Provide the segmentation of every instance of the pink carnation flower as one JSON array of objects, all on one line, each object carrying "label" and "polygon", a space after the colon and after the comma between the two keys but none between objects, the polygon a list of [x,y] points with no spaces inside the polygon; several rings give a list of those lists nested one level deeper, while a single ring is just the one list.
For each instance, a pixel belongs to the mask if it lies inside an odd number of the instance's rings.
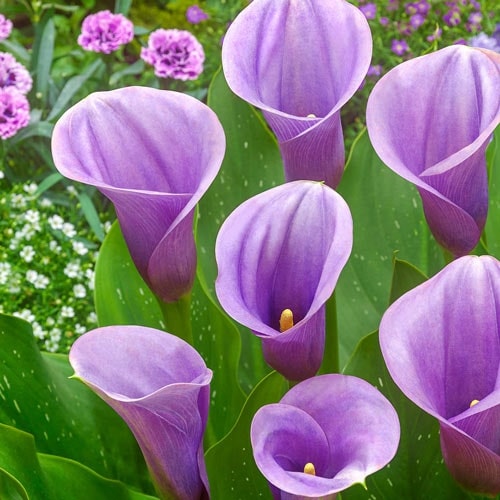
[{"label": "pink carnation flower", "polygon": [[4,40],[9,37],[13,27],[13,23],[3,15],[1,13],[0,15],[0,41]]},{"label": "pink carnation flower", "polygon": [[4,140],[14,135],[22,128],[28,125],[30,118],[30,110],[28,101],[25,95],[11,87],[9,88],[0,88],[0,138]]},{"label": "pink carnation flower", "polygon": [[113,14],[108,10],[104,10],[90,15],[85,18],[82,24],[82,31],[77,40],[79,45],[86,50],[108,54],[115,51],[132,40],[134,35],[132,22],[121,14]]},{"label": "pink carnation flower", "polygon": [[205,59],[203,48],[194,35],[187,31],[174,29],[158,29],[150,34],[147,47],[141,49],[141,58],[147,63],[154,67],[154,71],[156,76],[164,78],[171,78],[185,81],[195,79],[200,75],[203,70],[203,63]]},{"label": "pink carnation flower", "polygon": [[29,72],[21,63],[17,62],[15,58],[10,53],[0,52],[0,88],[12,88],[23,94],[27,94],[32,88],[32,79]]}]

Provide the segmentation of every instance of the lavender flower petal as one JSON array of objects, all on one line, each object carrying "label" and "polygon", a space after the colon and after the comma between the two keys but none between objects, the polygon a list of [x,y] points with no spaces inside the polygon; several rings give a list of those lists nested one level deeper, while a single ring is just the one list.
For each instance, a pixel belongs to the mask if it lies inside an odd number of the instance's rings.
[{"label": "lavender flower petal", "polygon": [[113,14],[108,10],[104,10],[90,15],[85,18],[82,24],[81,33],[78,38],[78,44],[85,50],[109,54],[115,51],[132,40],[134,35],[132,22],[121,14]]},{"label": "lavender flower petal", "polygon": [[167,302],[177,300],[191,289],[196,267],[196,254],[192,229],[194,207],[217,174],[224,154],[225,144],[223,130],[215,114],[206,106],[197,100],[184,94],[141,87],[129,87],[115,91],[94,93],[66,112],[57,123],[54,130],[52,146],[54,161],[60,172],[69,178],[98,187],[114,203],[122,231],[134,261],[142,276],[157,296]]},{"label": "lavender flower petal", "polygon": [[[392,406],[380,392],[368,383],[356,377],[334,374],[311,378],[302,382],[290,390],[278,404],[266,405],[257,412],[252,422],[251,437],[254,456],[258,467],[269,482],[275,499],[302,498],[335,498],[336,493],[356,483],[362,483],[368,475],[382,468],[394,457],[398,446],[400,432],[397,414]],[[303,473],[306,463],[314,465],[315,475]]]},{"label": "lavender flower petal", "polygon": [[255,0],[240,13],[225,35],[222,51],[223,70],[230,88],[240,97],[263,110],[264,116],[277,136],[284,163],[286,180],[308,179],[325,181],[330,187],[336,187],[342,175],[344,167],[344,145],[339,110],[360,86],[369,67],[371,56],[371,34],[366,18],[357,8],[343,0],[319,0],[293,1]]},{"label": "lavender flower petal", "polygon": [[[296,181],[269,190],[254,197],[239,206],[226,220],[220,230],[216,244],[216,256],[219,272],[216,284],[216,291],[221,304],[228,314],[262,338],[266,361],[290,380],[301,380],[314,375],[321,364],[324,345],[324,304],[332,293],[339,275],[349,256],[352,246],[352,220],[348,207],[340,196],[324,184],[310,181]],[[293,327],[280,333],[280,316],[286,308],[293,312]]]},{"label": "lavender flower petal", "polygon": [[488,202],[485,151],[490,137],[500,121],[500,95],[498,91],[500,80],[500,56],[493,52],[456,45],[406,62],[393,69],[376,84],[369,99],[367,109],[367,123],[371,141],[380,158],[400,176],[415,184],[422,198],[426,218],[437,241],[455,256],[461,256],[471,251],[477,243],[485,222]]},{"label": "lavender flower petal", "polygon": [[208,483],[203,456],[202,439],[207,420],[209,400],[209,386],[212,374],[199,354],[185,342],[173,335],[149,328],[137,326],[112,326],[94,330],[83,335],[72,346],[69,357],[76,376],[92,389],[123,418],[134,434],[142,450],[152,476],[162,497],[183,500],[208,499]]},{"label": "lavender flower petal", "polygon": [[458,482],[467,488],[479,493],[495,495],[500,492],[500,331],[498,324],[498,312],[500,305],[500,263],[492,257],[467,256],[456,260],[435,276],[399,299],[384,314],[380,327],[380,343],[385,360],[392,377],[401,389],[414,403],[439,420],[441,428],[441,443],[446,464]]}]

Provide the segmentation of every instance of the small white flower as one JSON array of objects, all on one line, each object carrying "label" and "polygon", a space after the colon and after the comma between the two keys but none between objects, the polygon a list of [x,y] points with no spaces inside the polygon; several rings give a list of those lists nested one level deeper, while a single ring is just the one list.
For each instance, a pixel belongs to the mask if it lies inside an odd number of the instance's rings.
[{"label": "small white flower", "polygon": [[35,193],[38,188],[38,186],[36,183],[32,182],[32,183],[24,185],[23,188],[24,191],[30,195],[36,194]]},{"label": "small white flower", "polygon": [[33,284],[34,284],[35,280],[37,279],[38,275],[37,271],[33,270],[28,270],[26,273],[26,280]]},{"label": "small white flower", "polygon": [[49,243],[49,249],[55,253],[60,253],[61,251],[62,250],[57,241],[53,240],[52,239]]},{"label": "small white flower", "polygon": [[61,310],[60,314],[62,318],[72,318],[76,315],[75,314],[73,307],[69,306],[63,306],[61,309]]},{"label": "small white flower", "polygon": [[82,242],[73,240],[72,243],[73,250],[79,255],[84,255],[88,253],[88,249]]},{"label": "small white flower", "polygon": [[48,218],[48,222],[52,229],[55,230],[62,230],[64,225],[64,220],[60,216],[56,214]]},{"label": "small white flower", "polygon": [[93,324],[97,324],[98,320],[97,315],[95,312],[91,312],[88,316],[87,319],[87,323]]},{"label": "small white flower", "polygon": [[57,328],[53,328],[50,332],[49,334],[50,336],[50,340],[53,342],[57,342],[57,343],[61,340],[62,334],[62,333],[61,329]]},{"label": "small white flower", "polygon": [[33,322],[32,324],[33,332],[34,336],[38,338],[39,339],[44,339],[47,335],[47,333],[41,326],[38,322]]},{"label": "small white flower", "polygon": [[0,172],[0,179],[6,178],[5,177],[5,175],[3,171],[1,169]]},{"label": "small white flower", "polygon": [[73,261],[68,263],[64,269],[64,274],[70,278],[76,278],[80,276],[81,272],[81,270],[80,261]]},{"label": "small white flower", "polygon": [[73,224],[67,222],[63,224],[62,231],[68,238],[73,238],[77,234]]},{"label": "small white flower", "polygon": [[48,317],[45,322],[46,326],[50,326],[48,327],[55,325],[55,321],[54,318],[50,317]]},{"label": "small white flower", "polygon": [[42,198],[39,203],[42,208],[47,208],[52,206],[53,204],[53,202],[48,198]]},{"label": "small white flower", "polygon": [[112,223],[109,221],[105,221],[103,225],[103,226],[105,233],[108,233],[112,226]]},{"label": "small white flower", "polygon": [[13,313],[13,316],[23,319],[31,323],[35,321],[35,317],[32,312],[28,309],[21,310],[23,311]]},{"label": "small white flower", "polygon": [[35,224],[39,223],[40,219],[40,214],[38,211],[34,210],[28,210],[24,215],[24,219],[28,222],[34,225]]},{"label": "small white flower", "polygon": [[74,186],[70,185],[65,189],[69,192],[67,193],[69,193],[76,196],[78,194],[77,191]]},{"label": "small white flower", "polygon": [[35,251],[31,245],[28,245],[23,247],[19,254],[22,259],[26,262],[28,263],[32,261],[35,255]]},{"label": "small white flower", "polygon": [[91,269],[87,269],[85,272],[85,276],[88,280],[88,282],[87,284],[90,290],[94,290],[95,282],[95,274],[93,270]]},{"label": "small white flower", "polygon": [[77,284],[73,286],[73,292],[75,297],[78,298],[84,298],[86,295],[86,289],[84,285],[80,284]]},{"label": "small white flower", "polygon": [[79,335],[86,333],[87,329],[86,327],[77,323],[75,326],[75,333]]},{"label": "small white flower", "polygon": [[8,281],[10,276],[11,270],[11,265],[7,262],[0,262],[0,285],[5,285]]},{"label": "small white flower", "polygon": [[38,275],[34,283],[33,283],[35,288],[38,289],[45,289],[48,285],[50,282],[49,278],[41,274],[38,274]]},{"label": "small white flower", "polygon": [[26,207],[27,201],[25,197],[21,194],[13,194],[11,198],[11,204],[13,208],[21,209]]}]

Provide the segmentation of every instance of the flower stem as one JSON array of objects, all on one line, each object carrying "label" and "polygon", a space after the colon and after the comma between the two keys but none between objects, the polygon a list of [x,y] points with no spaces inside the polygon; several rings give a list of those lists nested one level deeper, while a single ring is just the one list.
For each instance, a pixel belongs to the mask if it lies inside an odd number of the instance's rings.
[{"label": "flower stem", "polygon": [[326,304],[326,323],[325,346],[325,350],[322,364],[319,371],[320,374],[329,373],[339,373],[340,369],[339,354],[339,346],[338,329],[335,290],[334,292]]},{"label": "flower stem", "polygon": [[192,345],[193,343],[190,305],[191,307],[191,294],[188,293],[175,302],[166,303],[159,299],[158,301],[163,315],[166,331],[177,336]]}]

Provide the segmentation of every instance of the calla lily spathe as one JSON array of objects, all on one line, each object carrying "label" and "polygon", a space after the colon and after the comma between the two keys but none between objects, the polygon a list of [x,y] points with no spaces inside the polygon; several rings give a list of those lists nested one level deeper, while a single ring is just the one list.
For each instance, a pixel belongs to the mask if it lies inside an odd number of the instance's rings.
[{"label": "calla lily spathe", "polygon": [[388,167],[416,186],[421,196],[425,215],[433,235],[440,244],[455,256],[461,256],[470,252],[478,242],[486,219],[488,204],[487,179],[485,152],[491,136],[500,121],[500,54],[466,46],[456,45],[404,62],[385,75],[374,87],[367,104],[367,125],[370,138],[375,150]]},{"label": "calla lily spathe", "polygon": [[93,93],[68,110],[55,125],[52,142],[52,149],[55,165],[62,174],[74,180],[95,186],[114,203],[120,225],[132,257],[141,275],[156,295],[166,302],[174,301],[190,291],[196,270],[196,253],[193,234],[193,216],[195,206],[217,174],[225,152],[225,139],[222,127],[215,114],[203,103],[185,94],[142,87],[129,87],[113,91]]},{"label": "calla lily spathe", "polygon": [[305,179],[324,181],[333,188],[338,185],[344,169],[344,153],[343,136],[340,118],[340,109],[361,85],[369,67],[372,50],[371,33],[365,17],[360,10],[344,0],[254,0],[237,16],[225,35],[222,50],[222,63],[226,80],[235,94],[262,110],[265,118],[277,137],[284,163],[286,181]]},{"label": "calla lily spathe", "polygon": [[[267,363],[290,380],[302,380],[315,374],[322,361],[325,338],[325,303],[332,293],[340,273],[348,259],[352,246],[352,219],[348,206],[340,195],[324,184],[311,181],[295,181],[269,190],[248,200],[237,208],[222,225],[216,241],[216,257],[219,273],[216,282],[216,292],[222,306],[231,317],[249,328],[262,339],[263,351]],[[280,323],[286,310],[292,312],[293,318],[284,328]]]},{"label": "calla lily spathe", "polygon": [[389,402],[377,389],[367,382],[356,377],[337,374],[330,374],[311,378],[300,383],[291,389],[278,404],[266,405],[259,409],[252,422],[251,436],[254,458],[259,469],[269,482],[275,500],[297,500],[319,498],[327,500],[335,499],[337,493],[356,483],[364,483],[366,477],[384,467],[394,456],[398,447],[400,435],[399,421],[395,410]]},{"label": "calla lily spathe", "polygon": [[137,326],[112,326],[96,329],[85,334],[73,344],[69,357],[76,378],[80,379],[94,391],[122,417],[136,437],[161,498],[181,500],[208,500],[208,483],[203,455],[202,441],[207,419],[212,373],[198,353],[187,343],[175,336],[155,329]]},{"label": "calla lily spathe", "polygon": [[383,316],[380,327],[380,342],[383,355],[392,378],[409,399],[439,421],[442,452],[447,466],[456,480],[466,488],[478,493],[493,495],[500,493],[500,332],[498,312],[500,308],[500,262],[489,256],[465,256],[453,262],[431,279],[407,293],[392,304]]}]

